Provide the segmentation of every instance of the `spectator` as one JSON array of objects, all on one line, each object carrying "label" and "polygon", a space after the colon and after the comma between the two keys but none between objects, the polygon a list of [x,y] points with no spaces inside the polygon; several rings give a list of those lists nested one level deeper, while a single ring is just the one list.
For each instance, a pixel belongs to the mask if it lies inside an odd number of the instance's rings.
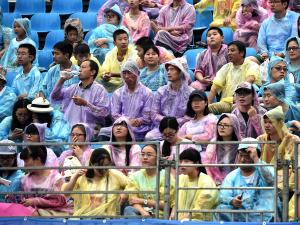
[{"label": "spectator", "polygon": [[17,52],[17,59],[18,65],[22,65],[22,72],[17,75],[13,81],[12,87],[14,88],[15,92],[19,99],[22,98],[27,98],[32,100],[33,99],[39,95],[39,88],[41,80],[41,75],[39,70],[38,67],[34,66],[33,63],[36,57],[36,50],[34,46],[30,44],[21,44],[18,49]]},{"label": "spectator", "polygon": [[97,21],[98,25],[102,24],[103,20],[103,16],[107,8],[111,8],[116,5],[120,10],[120,14],[124,15],[123,14],[128,11],[128,7],[129,5],[127,0],[107,0],[101,7],[98,12]]},{"label": "spectator", "polygon": [[[209,109],[211,113],[217,114],[231,112],[233,100],[234,91],[238,85],[245,81],[259,85],[261,84],[261,81],[259,67],[257,64],[248,59],[245,59],[246,50],[245,46],[242,42],[238,41],[232,41],[228,46],[228,53],[229,63],[225,64],[217,73],[215,78],[214,78],[212,87],[208,96]],[[222,93],[220,102],[212,103],[212,101],[216,95],[220,90]]]},{"label": "spectator", "polygon": [[[202,164],[201,157],[198,151],[192,148],[188,148],[182,152],[179,157],[180,163],[180,167],[179,186],[181,188],[202,188],[195,190],[179,190],[178,197],[178,210],[205,210],[213,209],[217,205],[218,201],[218,190],[209,188],[217,188],[211,177],[207,175],[204,167],[185,167],[184,164]],[[178,213],[178,220],[195,220],[208,221],[212,220],[212,213]],[[175,208],[173,207],[171,215],[171,219],[175,217]]]},{"label": "spectator", "polygon": [[220,28],[216,27],[210,27],[206,34],[206,38],[208,47],[207,50],[202,51],[196,59],[196,65],[195,74],[196,80],[191,85],[193,88],[204,91],[210,88],[218,70],[224,65],[228,62],[228,54],[227,45],[223,43],[224,39],[223,32]]},{"label": "spectator", "polygon": [[[204,156],[202,158],[202,162],[205,164],[234,164],[236,161],[236,157],[237,153],[236,152],[238,145],[236,144],[209,144],[206,149]],[[241,141],[240,131],[240,127],[238,119],[234,114],[222,114],[217,123],[216,141]],[[226,175],[233,170],[233,167],[226,166],[222,167],[207,167],[206,170],[208,175],[212,177],[217,184],[221,184]]]},{"label": "spectator", "polygon": [[189,96],[193,89],[188,86],[189,74],[186,70],[187,66],[185,58],[176,58],[165,64],[165,68],[167,73],[169,84],[166,85],[159,88],[155,95],[152,107],[151,117],[154,125],[154,129],[147,134],[145,138],[147,140],[153,140],[161,137],[158,127],[161,120],[166,116],[176,117],[180,126],[190,119],[186,117],[185,114],[187,103]]},{"label": "spectator", "polygon": [[81,22],[79,18],[71,18],[67,19],[64,25],[65,42],[66,41],[68,41],[75,49],[76,45],[83,43],[83,36],[84,38],[83,28]]},{"label": "spectator", "polygon": [[0,61],[6,50],[7,50],[10,43],[11,38],[12,34],[12,30],[10,28],[6,27],[2,24],[3,14],[1,7],[0,10]]},{"label": "spectator", "polygon": [[129,44],[129,38],[128,34],[125,30],[119,29],[114,32],[113,36],[115,47],[106,54],[105,59],[102,65],[101,71],[102,77],[101,83],[106,89],[110,93],[114,91],[118,88],[123,85],[120,73],[122,65],[129,59],[136,60],[137,58],[137,53],[133,45]]},{"label": "spectator", "polygon": [[124,12],[123,25],[128,28],[131,38],[132,36],[133,42],[135,42],[141,37],[145,36],[149,36],[150,32],[150,20],[147,13],[142,10],[141,9],[140,0],[130,0],[128,1],[129,5],[129,11],[125,13]]},{"label": "spectator", "polygon": [[[53,48],[53,59],[56,65],[50,68],[47,73],[43,79],[41,83],[40,92],[40,96],[44,97],[48,99],[50,98],[50,95],[54,88],[54,87],[60,78],[62,70],[63,71],[79,71],[79,67],[75,65],[74,66],[70,60],[73,52],[73,48],[72,46],[69,42],[65,41],[61,41],[56,43]],[[68,81],[64,83],[64,87],[68,87],[74,84],[79,82],[79,78],[76,76],[71,76],[69,80]]]},{"label": "spectator", "polygon": [[245,43],[247,47],[251,47],[256,49],[257,50],[258,50],[257,43],[257,39],[260,25],[268,16],[268,15],[267,11],[263,8],[259,6],[257,0],[242,0],[241,2],[241,6],[238,10],[236,16],[237,29],[234,34],[234,40],[238,40],[243,42]]},{"label": "spectator", "polygon": [[182,56],[188,45],[192,41],[192,37],[193,33],[192,28],[195,22],[195,10],[193,6],[188,3],[184,0],[173,0],[171,3],[163,7],[160,11],[158,18],[154,21],[151,22],[151,26],[156,34],[155,39],[155,44],[166,48],[172,50],[176,57]]},{"label": "spectator", "polygon": [[262,117],[266,111],[265,109],[260,106],[257,94],[253,86],[249,82],[245,82],[240,84],[235,91],[235,98],[236,104],[235,109],[231,113],[236,115],[239,121],[240,130],[242,138],[249,137],[255,138],[263,133],[261,125],[261,121]]},{"label": "spectator", "polygon": [[212,5],[214,9],[213,14],[213,21],[210,25],[210,26],[217,27],[231,27],[234,31],[236,28],[236,22],[235,20],[237,11],[240,6],[240,0],[234,0],[230,1],[226,0],[202,0],[195,4],[195,9],[199,12],[197,13],[201,13],[208,7]]},{"label": "spectator", "polygon": [[[238,164],[253,164],[253,166],[241,166],[227,175],[222,185],[222,188],[239,187],[274,187],[274,170],[272,167],[264,166],[255,166],[255,164],[265,164],[260,158],[261,152],[258,143],[240,143],[238,149]],[[220,203],[217,209],[220,210],[256,210],[254,211],[276,210],[274,207],[274,190],[238,189],[221,189],[220,196]],[[228,213],[219,213],[220,219],[221,221],[257,222],[261,221],[261,214],[254,212],[252,213],[241,213],[232,215]],[[263,213],[262,217],[262,221],[270,222],[274,217],[273,213]],[[244,142],[255,142],[256,140],[252,138],[246,138],[241,141]]]},{"label": "spectator", "polygon": [[93,130],[97,123],[98,124],[105,125],[105,118],[110,114],[109,101],[108,94],[102,85],[97,83],[94,81],[98,73],[98,65],[92,60],[85,60],[81,65],[80,72],[79,76],[80,82],[72,85],[68,87],[64,87],[64,83],[73,77],[61,76],[54,88],[51,94],[51,99],[55,102],[61,104],[62,110],[64,114],[65,118],[70,124],[72,126],[77,123],[87,123]]},{"label": "spectator", "polygon": [[[64,191],[95,191],[95,194],[73,194],[69,195],[74,199],[74,211],[73,216],[116,216],[118,210],[123,202],[120,198],[118,194],[97,194],[97,191],[120,191],[124,189],[128,182],[128,179],[125,175],[118,171],[113,169],[82,169],[72,176],[71,180],[67,183],[63,184],[62,189]],[[112,162],[111,158],[108,152],[104,148],[94,149],[89,162],[89,166],[111,166]]]}]

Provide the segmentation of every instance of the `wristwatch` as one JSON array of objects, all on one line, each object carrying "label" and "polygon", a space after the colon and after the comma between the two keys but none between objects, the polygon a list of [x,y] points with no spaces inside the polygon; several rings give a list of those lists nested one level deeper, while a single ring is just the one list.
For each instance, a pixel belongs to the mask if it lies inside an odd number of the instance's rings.
[{"label": "wristwatch", "polygon": [[144,199],[144,205],[147,206],[148,204],[148,200],[146,199]]}]

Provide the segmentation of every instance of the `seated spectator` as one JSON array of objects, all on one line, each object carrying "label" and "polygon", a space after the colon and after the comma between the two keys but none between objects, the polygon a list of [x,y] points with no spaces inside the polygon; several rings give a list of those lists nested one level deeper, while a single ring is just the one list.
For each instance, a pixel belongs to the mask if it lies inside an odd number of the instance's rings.
[{"label": "seated spectator", "polygon": [[142,6],[142,10],[148,13],[148,15],[150,19],[154,19],[158,17],[160,9],[169,2],[171,1],[169,0],[142,0],[144,1],[140,1],[140,5]]},{"label": "seated spectator", "polygon": [[[110,141],[111,143],[110,145],[102,146],[110,152],[111,158],[113,165],[118,166],[141,166],[141,161],[139,157],[141,150],[140,146],[136,144],[117,144],[114,142],[134,142],[135,138],[132,127],[129,122],[127,118],[123,117],[119,117],[114,123],[112,127],[111,137]],[[133,171],[133,169],[119,169],[126,175]]]},{"label": "seated spectator", "polygon": [[204,91],[210,88],[218,70],[224,65],[228,63],[228,54],[227,45],[223,43],[224,39],[223,32],[220,28],[216,27],[210,27],[206,34],[207,46],[208,44],[207,50],[202,51],[197,57],[196,62],[195,76],[196,80],[191,85],[193,88]]},{"label": "seated spectator", "polygon": [[144,58],[146,50],[150,49],[153,46],[157,47],[159,51],[159,59],[161,64],[168,62],[175,58],[172,52],[163,47],[159,46],[155,46],[151,38],[149,37],[140,37],[135,43],[136,48],[138,57],[137,59],[137,63],[138,63],[140,69],[142,69],[146,67],[145,59]]},{"label": "seated spectator", "polygon": [[12,30],[10,28],[6,27],[2,24],[3,14],[2,9],[0,9],[0,61],[6,50],[7,50],[10,43],[11,38],[12,34]]},{"label": "seated spectator", "polygon": [[128,9],[129,4],[127,0],[107,0],[101,7],[98,12],[97,19],[98,26],[102,24],[103,22],[104,16],[102,16],[106,13],[106,9],[108,8],[111,8],[116,5],[120,10],[120,14],[122,15],[129,10]]},{"label": "seated spectator", "polygon": [[253,86],[249,82],[245,82],[240,84],[235,91],[235,100],[236,104],[235,109],[231,113],[236,115],[239,121],[240,130],[242,138],[249,137],[255,138],[263,133],[261,125],[261,121],[262,117],[266,111],[265,109],[260,106],[257,94]]},{"label": "seated spectator", "polygon": [[[28,126],[31,122],[32,124],[32,113],[27,108],[27,104],[28,106],[31,102],[27,99],[19,99],[14,103],[12,111],[12,115],[4,118],[0,124],[0,140],[7,139],[11,140],[18,143],[23,141],[24,130],[26,126]],[[17,149],[21,149],[21,147]]]},{"label": "seated spectator", "polygon": [[128,28],[131,38],[132,36],[133,42],[135,42],[141,37],[145,36],[149,36],[150,32],[150,20],[147,13],[142,10],[141,11],[140,0],[130,0],[129,3],[129,11],[125,13],[124,12],[123,22],[122,22],[124,26]]},{"label": "seated spectator", "polygon": [[4,75],[0,73],[0,121],[1,121],[6,117],[11,115],[13,106],[17,98],[17,97],[14,92],[14,90],[10,87],[6,86],[6,82],[7,83],[5,75]]},{"label": "seated spectator", "polygon": [[[221,188],[240,187],[274,187],[274,171],[273,167],[263,166],[255,166],[255,164],[264,164],[264,162],[260,159],[261,151],[258,144],[241,143],[238,147],[238,164],[253,164],[253,166],[241,166],[228,174],[225,178]],[[274,210],[274,190],[237,189],[221,189],[220,194],[220,203],[217,209],[220,210],[250,210],[259,211]],[[260,213],[255,212],[251,213],[232,213],[219,213],[215,216],[223,221],[247,222],[257,222],[264,221],[269,222],[273,219],[274,215],[273,213],[263,213],[262,218]],[[244,142],[252,142],[257,140],[250,138],[246,138],[241,141]]]},{"label": "seated spectator", "polygon": [[165,6],[161,9],[158,17],[155,21],[151,21],[151,26],[156,34],[155,39],[155,44],[166,48],[172,50],[175,56],[177,57],[182,55],[186,49],[189,43],[191,43],[193,33],[192,28],[195,22],[195,10],[193,6],[188,3],[184,0],[173,0],[172,3]]},{"label": "seated spectator", "polygon": [[107,91],[111,93],[121,86],[123,85],[120,73],[121,73],[121,68],[124,63],[129,59],[136,60],[137,58],[137,53],[133,45],[129,44],[129,38],[128,34],[125,30],[119,29],[113,33],[114,45],[116,46],[106,54],[105,59],[102,65],[101,71],[102,79],[100,80],[101,84],[105,87]]},{"label": "seated spectator", "polygon": [[193,89],[188,86],[189,74],[186,69],[187,67],[186,60],[183,58],[176,58],[172,60],[165,64],[165,68],[167,73],[169,84],[163,86],[158,89],[154,97],[151,115],[154,126],[154,128],[152,131],[148,132],[145,138],[147,140],[156,140],[161,137],[158,127],[161,120],[166,116],[176,117],[180,126],[190,119],[186,117],[185,114],[187,103],[189,96]]},{"label": "seated spectator", "polygon": [[[144,218],[147,217],[151,217],[155,215],[156,203],[156,194],[141,193],[139,194],[129,194],[129,206],[126,206],[124,210],[124,216],[136,216],[140,215]],[[142,169],[130,175],[128,184],[126,187],[125,191],[136,191],[140,192],[145,191],[155,191],[157,186],[157,168],[145,168],[147,169]],[[157,166],[157,146],[150,144],[144,146],[140,154],[141,161],[143,166]],[[160,170],[159,191],[160,198],[159,205],[159,217],[163,217],[164,201],[165,171],[166,170]],[[170,207],[174,205],[175,193],[174,185],[174,181],[175,180],[171,179],[170,188]]]},{"label": "seated spectator", "polygon": [[154,45],[153,46],[148,48],[149,49],[145,49],[145,53],[143,57],[144,57],[145,67],[141,70],[140,75],[140,80],[142,84],[149,88],[154,92],[158,90],[158,88],[167,84],[167,77],[165,73],[164,64],[160,64],[160,53],[158,48]]},{"label": "seated spectator", "polygon": [[262,57],[270,57],[274,55],[278,55],[279,56],[284,57],[284,52],[285,48],[284,44],[288,38],[292,36],[293,30],[298,26],[296,26],[299,15],[296,13],[288,10],[288,4],[289,0],[273,0],[268,2],[271,6],[271,10],[274,14],[272,16],[264,20],[260,27],[258,35],[257,46],[258,44],[259,51]]},{"label": "seated spectator", "polygon": [[[245,46],[242,42],[238,41],[232,41],[228,46],[228,55],[229,63],[225,64],[217,73],[215,78],[214,78],[212,87],[208,96],[209,109],[211,113],[218,114],[231,112],[233,100],[234,91],[239,84],[246,81],[252,84],[253,83],[260,85],[261,81],[259,67],[257,64],[248,59],[245,59],[246,50]],[[212,103],[213,99],[220,90],[222,93],[220,102]]]},{"label": "seated spectator", "polygon": [[114,46],[113,33],[118,29],[122,29],[128,32],[129,33],[128,29],[125,26],[121,25],[123,16],[118,5],[116,4],[111,7],[107,7],[104,11],[104,19],[102,23],[96,28],[93,31],[88,41],[88,44],[91,50],[91,52],[98,60],[101,64],[105,61],[105,56]]},{"label": "seated spectator", "polygon": [[213,21],[210,25],[210,26],[217,27],[231,27],[234,31],[236,28],[236,14],[240,5],[240,0],[234,0],[230,1],[226,0],[202,0],[195,4],[195,9],[199,12],[197,13],[201,13],[208,7],[213,6],[214,10],[213,11]]},{"label": "seated spectator", "polygon": [[[1,179],[0,181],[0,191],[3,192],[14,192],[21,191],[21,180],[24,175],[24,174],[21,170],[17,169],[15,170],[0,170],[0,178],[6,179],[10,182],[8,185],[3,183]],[[17,146],[0,146],[0,167],[17,167]],[[13,195],[9,195],[9,197],[2,194],[0,196],[0,202],[16,202],[16,197]],[[2,140],[1,139],[0,144],[7,144],[9,143],[14,144],[14,142],[7,140]]]},{"label": "seated spectator", "polygon": [[[60,78],[62,70],[63,71],[79,71],[79,67],[75,65],[74,66],[70,60],[73,52],[73,48],[72,46],[69,42],[65,41],[61,41],[56,43],[53,48],[53,59],[56,65],[51,67],[46,74],[43,79],[40,86],[40,96],[42,96],[48,99],[50,98],[50,95],[53,90],[55,85],[58,81]],[[79,78],[76,76],[71,76],[68,80],[68,81],[64,83],[64,87],[68,87],[74,84],[79,82]]]},{"label": "seated spectator", "polygon": [[[237,152],[236,152],[238,145],[236,144],[209,144],[206,149],[206,151],[202,158],[202,162],[205,164],[233,164],[236,162],[236,158]],[[222,114],[217,123],[216,141],[240,141],[241,139],[240,132],[240,128],[238,118],[233,114]],[[225,166],[223,167],[206,167],[207,174],[212,177],[217,184],[221,184],[226,175],[234,169],[233,167]]]},{"label": "seated spectator", "polygon": [[61,76],[54,88],[51,94],[51,100],[57,103],[61,104],[62,110],[64,114],[65,118],[70,124],[72,126],[78,123],[87,123],[92,130],[98,124],[105,125],[105,119],[109,114],[110,111],[108,94],[102,85],[94,81],[98,73],[98,65],[92,60],[86,60],[81,64],[79,76],[80,82],[72,85],[68,87],[64,87],[65,82],[73,78],[68,76]]},{"label": "seated spectator", "polygon": [[[294,160],[294,143],[300,139],[295,135],[291,134],[284,123],[284,114],[281,106],[279,106],[265,113],[263,117],[263,124],[265,131],[265,133],[256,138],[260,141],[276,141],[278,144],[261,144],[262,154],[262,158],[266,163],[270,163],[272,164],[276,163],[276,158],[275,154],[279,153],[278,154],[279,159],[284,160]],[[278,169],[277,173],[278,177],[277,179],[278,189],[283,190],[283,169]],[[294,179],[294,172],[291,170],[289,170],[289,187],[292,192],[295,184]]]},{"label": "seated spectator", "polygon": [[71,18],[67,19],[64,25],[65,42],[66,41],[67,41],[74,47],[72,48],[76,47],[76,45],[83,43],[83,36],[84,38],[83,28],[81,22],[79,18]]},{"label": "seated spectator", "polygon": [[[9,45],[5,53],[2,57],[0,63],[8,72],[19,72],[17,61],[17,50],[20,44],[24,44],[27,43],[32,45],[36,48],[36,43],[30,38],[31,30],[31,23],[29,19],[25,18],[18,18],[20,19],[15,19],[13,23],[13,29],[16,37],[11,40]],[[37,60],[37,56],[35,62],[34,60],[34,65],[38,65]]]},{"label": "seated spectator", "polygon": [[[218,202],[218,190],[209,188],[217,188],[212,178],[206,174],[205,168],[196,166],[194,167],[185,167],[184,164],[202,164],[201,157],[198,151],[192,148],[188,148],[182,152],[179,157],[180,162],[180,166],[179,187],[182,188],[202,188],[197,190],[179,190],[178,197],[178,210],[205,210],[214,209]],[[178,213],[178,220],[190,220],[212,221],[212,213],[198,213]],[[171,215],[171,218],[175,218],[175,208],[173,207]]]},{"label": "seated spectator", "polygon": [[245,43],[247,47],[251,47],[256,49],[257,50],[258,50],[257,43],[257,39],[260,25],[268,16],[268,15],[267,11],[263,8],[259,6],[257,0],[242,0],[241,2],[241,6],[238,10],[236,15],[236,19],[237,29],[234,34],[234,40],[238,40],[243,42]]},{"label": "seated spectator", "polygon": [[[72,176],[70,181],[62,185],[62,191],[95,191],[95,194],[73,194],[69,195],[74,199],[74,211],[73,216],[98,216],[102,217],[111,216],[116,216],[121,204],[123,203],[121,194],[121,201],[119,194],[97,194],[97,191],[119,191],[124,190],[128,182],[128,178],[123,174],[119,171],[112,169],[82,169]],[[111,166],[112,162],[111,158],[108,152],[104,148],[94,149],[89,162],[89,166]]]},{"label": "seated spectator", "polygon": [[[132,130],[137,140],[142,141],[147,133],[151,128],[152,123],[151,120],[151,115],[150,115],[153,98],[151,90],[139,82],[139,76],[140,74],[139,69],[135,61],[129,60],[122,66],[121,72],[121,76],[125,84],[121,87],[116,90],[113,94],[111,102],[111,110],[112,118],[116,120],[121,117],[126,117],[129,121],[130,125],[132,126]],[[106,128],[102,128],[100,131],[100,135],[109,136],[111,132],[111,127]]]},{"label": "seated spectator", "polygon": [[[209,112],[208,107],[206,94],[203,92],[198,90],[194,90],[190,95],[187,105],[186,115],[192,118],[191,120],[183,124],[178,133],[178,136],[192,141],[210,141],[215,138],[216,132],[217,117]],[[201,153],[204,153],[207,145],[203,143]]]},{"label": "seated spectator", "polygon": [[33,63],[36,57],[36,49],[33,45],[29,44],[21,44],[18,49],[17,52],[17,61],[18,65],[22,66],[22,72],[17,75],[13,81],[13,82],[12,86],[15,92],[19,99],[22,98],[34,99],[35,97],[39,95],[39,88],[41,80],[41,75],[39,70],[38,67],[34,66]]},{"label": "seated spectator", "polygon": [[257,0],[258,5],[267,11],[268,15],[269,18],[272,14],[271,7],[269,1],[270,0]]}]

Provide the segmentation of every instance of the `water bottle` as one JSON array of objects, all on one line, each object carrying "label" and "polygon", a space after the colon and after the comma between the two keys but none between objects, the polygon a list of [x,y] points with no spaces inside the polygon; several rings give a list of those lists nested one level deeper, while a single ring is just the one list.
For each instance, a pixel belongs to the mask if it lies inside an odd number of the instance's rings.
[{"label": "water bottle", "polygon": [[67,78],[71,78],[77,76],[79,76],[80,72],[78,71],[74,71],[76,70],[72,71],[62,71],[61,73],[61,77]]}]

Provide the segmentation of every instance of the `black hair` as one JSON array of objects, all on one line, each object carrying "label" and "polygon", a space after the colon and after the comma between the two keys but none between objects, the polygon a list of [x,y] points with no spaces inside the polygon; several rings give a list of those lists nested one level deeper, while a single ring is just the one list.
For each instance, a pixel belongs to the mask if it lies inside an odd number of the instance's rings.
[{"label": "black hair", "polygon": [[142,151],[145,147],[149,147],[148,146],[154,149],[156,153],[158,152],[157,145],[153,144],[147,144],[143,146]]},{"label": "black hair", "polygon": [[65,28],[66,35],[67,34],[71,31],[75,31],[74,30],[78,33],[78,31],[76,27],[75,27],[70,24]]},{"label": "black hair", "polygon": [[150,46],[149,46],[144,49],[144,55],[145,55],[147,51],[151,49],[159,56],[160,56],[160,53],[158,48],[154,45]]},{"label": "black hair", "polygon": [[90,50],[89,46],[85,43],[81,43],[77,45],[76,45],[74,49],[74,53],[75,55],[82,54],[90,54]]},{"label": "black hair", "polygon": [[95,80],[97,76],[99,71],[99,67],[97,63],[93,60],[91,59],[86,59],[88,60],[84,60],[83,62],[87,61],[89,62],[90,70],[93,71],[94,69],[95,73],[94,76],[93,76]]},{"label": "black hair", "polygon": [[[286,50],[287,50],[289,43],[293,41],[297,43],[298,47],[299,47],[299,45],[298,41],[296,37],[292,37],[294,38],[289,39],[286,44]],[[300,16],[299,16],[298,21],[300,17]]]},{"label": "black hair", "polygon": [[73,47],[71,43],[68,41],[59,41],[61,42],[57,42],[53,47],[53,49],[57,49],[58,50],[64,54],[68,54],[68,58],[70,59],[72,55],[73,51]]},{"label": "black hair", "polygon": [[53,116],[52,116],[50,112],[45,113],[41,113],[33,112],[36,114],[38,121],[38,123],[47,123],[47,127],[50,128],[52,121]]},{"label": "black hair", "polygon": [[231,42],[228,44],[228,49],[229,47],[229,46],[234,45],[238,48],[239,52],[243,52],[243,58],[245,58],[246,54],[246,47],[244,43],[240,41],[236,40]]},{"label": "black hair", "polygon": [[[190,117],[194,117],[195,116],[195,112],[192,108],[192,102],[194,99],[196,97],[201,98],[199,99],[206,101],[204,102],[208,103],[208,100],[205,92],[204,92],[200,90],[195,90],[190,94],[189,99],[187,104],[186,115]],[[205,107],[203,114],[205,116],[209,114],[208,104]]]},{"label": "black hair", "polygon": [[26,48],[28,51],[29,55],[33,56],[33,60],[31,62],[32,64],[36,57],[36,49],[33,45],[28,43],[24,43],[24,44],[19,45],[18,49],[22,48]]},{"label": "black hair", "polygon": [[71,131],[72,133],[73,129],[77,128],[81,130],[85,135],[86,138],[87,133],[86,135],[86,130],[84,125],[82,124],[76,124],[72,126]]},{"label": "black hair", "polygon": [[[16,170],[17,172],[17,169],[12,170],[0,170],[0,177],[3,177],[3,172],[6,171],[8,173],[8,177],[12,175]],[[13,165],[10,167],[18,167],[17,162],[17,154],[18,153],[14,154],[15,159]],[[1,168],[1,164],[0,166]]]},{"label": "black hair", "polygon": [[25,160],[32,158],[34,160],[40,158],[40,159],[43,165],[44,164],[46,163],[47,155],[47,150],[45,146],[41,145],[37,146],[29,146],[23,149],[20,154],[20,159]]},{"label": "black hair", "polygon": [[287,10],[289,6],[289,0],[281,0],[281,3],[285,3],[286,1],[287,4],[285,8]]},{"label": "black hair", "polygon": [[[228,115],[224,114],[222,114],[217,123],[217,125],[225,118],[229,118],[231,122],[231,120],[230,117]],[[234,130],[233,128],[232,141],[238,141],[238,139]],[[218,130],[217,132],[217,141],[223,141],[223,138],[220,136]]]},{"label": "black hair", "polygon": [[[180,153],[179,158],[180,162],[182,160],[187,160],[191,161],[196,164],[202,164],[202,161],[200,153],[194,148],[190,147],[186,149],[181,153]],[[205,167],[198,167],[199,174],[202,173],[207,174]]]},{"label": "black hair", "polygon": [[144,52],[143,54],[153,46],[155,46],[154,43],[150,37],[145,36],[140,38],[135,42],[135,45],[140,47],[142,48]]},{"label": "black hair", "polygon": [[[102,166],[105,159],[108,159],[111,163],[111,158],[109,153],[106,149],[102,148],[97,148],[99,149],[96,149],[92,152],[89,163],[89,166]],[[85,176],[90,179],[94,177],[94,169],[88,169]]]},{"label": "black hair", "polygon": [[[31,102],[27,99],[18,99],[14,104],[12,112],[12,116],[11,131],[12,131],[16,128],[18,128],[23,129],[31,123],[32,123],[32,113],[31,111],[27,109],[27,105],[31,104]],[[18,120],[16,114],[17,110],[21,108],[25,108],[28,111],[29,117],[25,124],[21,124]]]},{"label": "black hair", "polygon": [[[132,145],[130,144],[126,144],[125,147],[125,165],[128,166],[130,165],[130,150]],[[128,130],[127,135],[125,141],[126,142],[132,142],[133,140],[129,131],[127,123],[124,121],[120,122],[122,123],[118,123],[121,124],[126,125],[126,126]],[[116,139],[112,131],[112,142],[116,142]],[[114,126],[119,125],[117,124],[113,124],[112,130]],[[112,145],[117,147],[119,145]]]},{"label": "black hair", "polygon": [[113,36],[113,40],[116,41],[118,35],[124,34],[128,35],[126,36],[129,37],[127,32],[125,30],[121,29],[116,29],[118,30],[114,31]]},{"label": "black hair", "polygon": [[208,32],[212,30],[216,30],[221,36],[224,36],[222,29],[218,27],[211,27],[207,30],[206,37],[208,33]]},{"label": "black hair", "polygon": [[[164,117],[161,121],[159,127],[159,129],[160,133],[164,133],[163,132],[166,128],[170,128],[176,130],[176,133],[179,129],[179,125],[176,118],[174,117]],[[170,143],[167,141],[165,139],[162,148],[162,155],[163,157],[170,156],[171,152],[171,143]]]},{"label": "black hair", "polygon": [[25,134],[38,135],[40,135],[39,132],[38,128],[33,124],[31,124],[26,128],[25,133]]}]

